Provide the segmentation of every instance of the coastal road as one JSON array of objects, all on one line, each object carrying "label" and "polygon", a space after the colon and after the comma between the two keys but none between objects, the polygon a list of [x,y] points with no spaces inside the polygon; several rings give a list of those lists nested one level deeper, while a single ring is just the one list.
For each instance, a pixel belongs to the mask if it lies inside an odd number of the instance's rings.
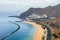
[{"label": "coastal road", "polygon": [[20,29],[20,25],[17,24],[13,22],[9,21],[11,23],[17,25],[18,28],[12,32],[1,39],[2,40],[4,40],[16,32]]},{"label": "coastal road", "polygon": [[[41,40],[42,38],[39,37],[42,35],[41,33],[43,32],[40,32],[41,30],[39,30],[39,27],[43,27],[47,29],[47,34],[46,37],[45,36],[46,40],[52,40],[52,32],[51,32],[51,29],[46,25],[41,23],[37,23],[37,22],[34,23],[34,22],[26,22],[33,25],[37,28],[37,31],[35,35],[36,35],[35,37],[34,40]],[[42,26],[40,26],[41,24]],[[42,29],[40,28],[40,29]],[[37,23],[37,24],[36,23]],[[39,26],[38,25],[39,25]],[[43,31],[43,30],[42,30]],[[39,35],[40,34],[40,35]]]},{"label": "coastal road", "polygon": [[48,26],[41,23],[38,23],[47,29],[47,36],[46,40],[52,40],[52,34],[51,30]]}]

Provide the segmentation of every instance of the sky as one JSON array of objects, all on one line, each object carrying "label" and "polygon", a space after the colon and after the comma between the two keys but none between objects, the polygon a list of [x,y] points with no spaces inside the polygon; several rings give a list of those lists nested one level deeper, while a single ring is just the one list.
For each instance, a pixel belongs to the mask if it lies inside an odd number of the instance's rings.
[{"label": "sky", "polygon": [[39,8],[37,7],[42,8],[49,6],[53,6],[59,4],[60,4],[60,0],[0,0],[0,13],[1,11],[6,12],[16,12],[20,11],[20,13],[24,12],[25,11],[31,7]]}]

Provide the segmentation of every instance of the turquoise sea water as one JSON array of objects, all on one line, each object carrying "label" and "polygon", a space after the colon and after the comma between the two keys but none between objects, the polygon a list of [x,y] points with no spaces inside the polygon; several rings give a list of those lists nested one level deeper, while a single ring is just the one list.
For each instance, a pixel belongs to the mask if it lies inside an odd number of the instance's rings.
[{"label": "turquoise sea water", "polygon": [[17,29],[17,25],[13,24],[7,21],[11,21],[20,25],[20,29],[16,32],[5,39],[6,40],[33,40],[33,39],[36,29],[33,25],[25,23],[26,22],[14,22],[16,21],[20,21],[20,19],[16,18],[2,17],[4,18],[0,18],[1,22],[0,20],[0,39],[9,34],[16,29]]}]

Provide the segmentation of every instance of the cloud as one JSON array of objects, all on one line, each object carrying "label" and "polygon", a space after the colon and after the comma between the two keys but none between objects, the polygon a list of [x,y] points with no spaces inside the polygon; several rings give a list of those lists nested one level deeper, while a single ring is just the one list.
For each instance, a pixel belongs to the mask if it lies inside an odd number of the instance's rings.
[{"label": "cloud", "polygon": [[9,11],[14,10],[19,10],[23,11],[31,7],[42,7],[42,8],[46,7],[50,5],[54,6],[55,5],[60,4],[60,0],[0,0],[0,10],[4,10],[5,12],[5,10]]},{"label": "cloud", "polygon": [[33,6],[37,6],[41,7],[39,6],[44,7],[42,5],[46,6],[47,5],[51,5],[60,4],[60,0],[0,0],[0,4],[7,4],[16,5],[20,6],[19,5],[25,6],[23,5],[27,5],[30,6],[28,5]]}]

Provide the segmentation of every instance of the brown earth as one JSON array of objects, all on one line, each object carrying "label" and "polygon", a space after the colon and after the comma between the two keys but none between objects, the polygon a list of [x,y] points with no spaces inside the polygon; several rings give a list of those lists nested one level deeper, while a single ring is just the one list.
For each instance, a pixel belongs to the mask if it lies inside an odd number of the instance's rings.
[{"label": "brown earth", "polygon": [[54,19],[52,20],[48,20],[41,23],[43,23],[49,25],[52,29],[51,28],[52,32],[53,40],[60,40],[60,17]]}]

